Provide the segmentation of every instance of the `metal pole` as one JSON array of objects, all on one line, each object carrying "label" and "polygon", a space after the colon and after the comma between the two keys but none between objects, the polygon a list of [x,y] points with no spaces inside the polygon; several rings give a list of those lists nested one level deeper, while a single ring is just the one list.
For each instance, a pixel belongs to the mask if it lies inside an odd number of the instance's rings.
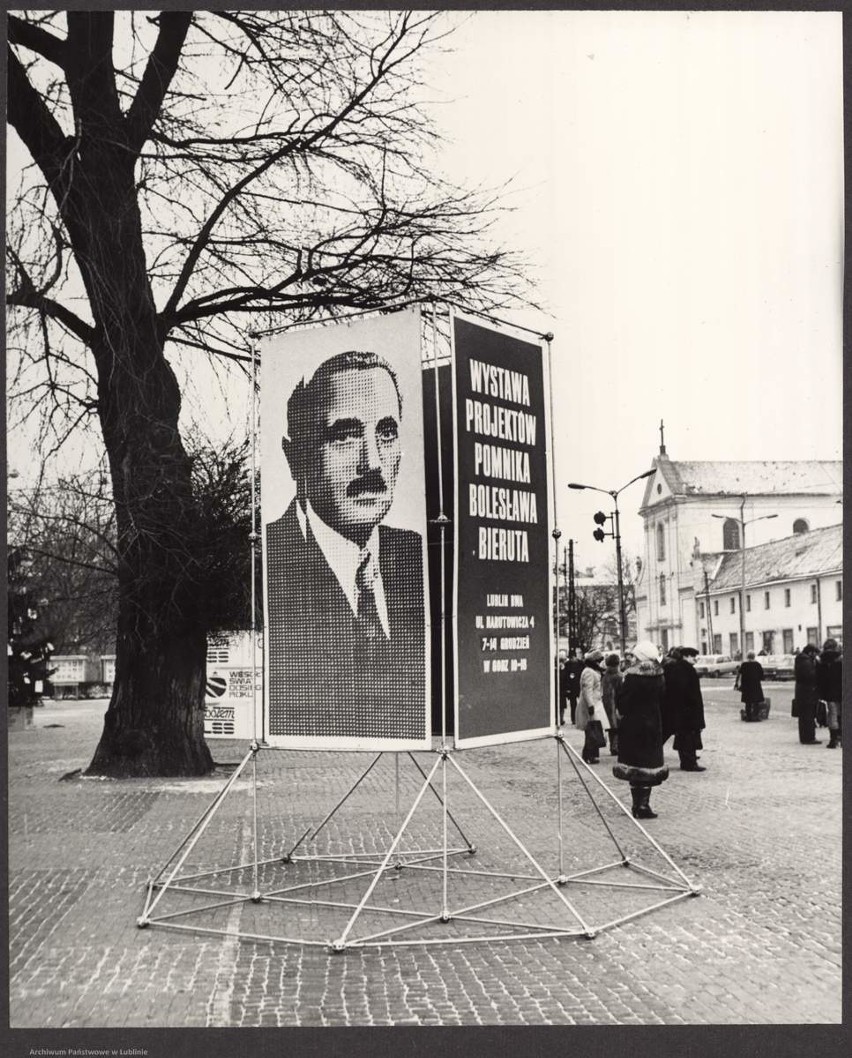
[{"label": "metal pole", "polygon": [[821,592],[821,583],[819,574],[817,574],[816,581],[817,615],[818,622],[817,631],[817,648],[822,641],[822,615]]},{"label": "metal pole", "polygon": [[740,506],[741,546],[741,583],[739,604],[740,608],[740,663],[746,659],[745,647],[745,598],[746,576],[745,531],[746,524],[744,518],[745,497],[743,495]]},{"label": "metal pole", "polygon": [[569,632],[569,660],[573,660],[577,645],[577,616],[574,559],[574,542],[571,538],[568,543],[568,610]]},{"label": "metal pole", "polygon": [[708,572],[704,570],[705,593],[707,612],[707,620],[708,636],[707,653],[714,653],[713,632],[711,607],[711,603]]},{"label": "metal pole", "polygon": [[623,578],[620,532],[619,512],[617,500],[617,493],[613,493],[613,500],[615,505],[614,518],[617,570],[617,578],[619,601],[620,644],[622,660],[624,658],[626,649],[626,619]]}]

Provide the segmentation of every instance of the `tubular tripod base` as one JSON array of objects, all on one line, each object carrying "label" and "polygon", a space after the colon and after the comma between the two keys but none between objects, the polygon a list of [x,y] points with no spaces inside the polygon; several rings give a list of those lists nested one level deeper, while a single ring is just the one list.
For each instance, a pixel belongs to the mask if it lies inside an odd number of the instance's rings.
[{"label": "tubular tripod base", "polygon": [[[175,852],[148,885],[139,928],[151,926],[224,937],[325,947],[334,952],[366,947],[453,945],[550,937],[587,939],[699,892],[637,821],[557,733],[558,752],[572,763],[576,794],[596,811],[581,816],[601,821],[596,833],[614,843],[618,858],[606,857],[592,865],[549,871],[516,834],[445,746],[427,770],[409,753],[421,781],[385,852],[333,847],[328,824],[362,785],[379,761],[374,759],[319,825],[307,828],[288,853],[261,860],[255,855],[243,863],[181,874],[189,855],[257,750],[250,752]],[[453,780],[456,801],[461,791],[478,812],[477,822],[497,831],[496,841],[484,845],[501,861],[495,864],[472,859],[476,848],[453,819],[462,844],[449,843],[448,781]],[[663,870],[644,865],[619,830],[625,826],[633,836],[640,835],[662,861]],[[597,784],[606,794],[616,819],[600,807],[593,794]],[[166,910],[164,900],[179,904]],[[375,800],[368,802],[375,820]]]}]

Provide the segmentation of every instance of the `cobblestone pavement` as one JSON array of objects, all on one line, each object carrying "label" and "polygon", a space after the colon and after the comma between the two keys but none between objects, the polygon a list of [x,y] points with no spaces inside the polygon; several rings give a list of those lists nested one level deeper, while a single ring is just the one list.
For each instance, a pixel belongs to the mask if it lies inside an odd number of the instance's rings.
[{"label": "cobblestone pavement", "polygon": [[[371,755],[262,751],[240,777],[181,868],[180,876],[259,861],[261,865],[184,882],[214,895],[167,891],[151,916],[222,904],[169,920],[173,925],[217,930],[137,928],[148,878],[158,873],[245,754],[245,743],[215,742],[216,775],[202,780],[100,781],[80,778],[99,736],[104,702],[56,702],[37,709],[30,727],[10,730],[10,1014],[12,1028],[228,1026],[839,1024],[841,1016],[841,752],[799,745],[790,709],[791,685],[772,685],[773,711],[767,723],[742,724],[730,681],[704,681],[707,724],[702,774],[681,773],[669,748],[671,777],[651,798],[660,816],[644,825],[676,867],[661,856],[589,771],[621,798],[627,788],[612,778],[609,755],[588,770],[553,739],[458,753],[434,778],[464,836],[449,822],[448,845],[459,850],[448,862],[446,906],[453,911],[525,889],[531,891],[475,912],[484,922],[420,922],[416,915],[364,910],[345,939],[352,942],[393,926],[416,924],[393,938],[445,942],[331,950],[327,942],[341,939],[373,872],[320,857],[369,852],[378,863],[419,790],[425,794],[405,833],[401,860],[438,869],[394,869],[380,879],[368,905],[441,917],[445,874],[427,850],[443,848],[440,803],[407,756],[383,756],[312,842],[303,842],[293,863],[280,862],[305,830],[319,823],[367,768]],[[618,864],[581,882],[534,888],[538,874],[515,837],[550,878]],[[702,890],[588,938],[582,935],[688,889],[688,882]],[[236,932],[310,940],[296,945],[230,936]],[[667,878],[668,891],[617,884],[658,885],[657,874]],[[579,750],[583,736],[568,728],[566,744]],[[426,770],[440,758],[421,753],[414,758]],[[623,870],[622,858],[658,873]],[[548,926],[581,936],[546,937]],[[512,829],[502,828],[476,791]],[[258,892],[262,901],[228,898]]]}]

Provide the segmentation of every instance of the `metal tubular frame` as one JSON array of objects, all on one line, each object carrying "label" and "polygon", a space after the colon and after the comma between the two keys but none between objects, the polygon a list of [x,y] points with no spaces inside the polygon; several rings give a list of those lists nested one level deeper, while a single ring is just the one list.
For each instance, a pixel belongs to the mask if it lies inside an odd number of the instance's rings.
[{"label": "metal tubular frame", "polygon": [[[253,658],[253,737],[251,748],[167,861],[147,884],[144,909],[136,924],[140,927],[154,926],[208,935],[331,948],[335,952],[362,947],[453,945],[557,937],[591,937],[700,892],[627,808],[564,739],[558,725],[559,702],[558,669],[554,694],[557,800],[557,871],[554,875],[542,866],[459,764],[446,741],[446,601],[445,594],[446,532],[450,523],[444,512],[437,346],[437,306],[432,304],[431,326],[437,422],[439,513],[434,522],[440,528],[441,700],[442,727],[436,760],[427,772],[409,750],[407,755],[423,780],[409,809],[400,822],[400,752],[394,753],[395,833],[384,854],[363,852],[295,854],[299,847],[318,836],[385,754],[380,751],[318,825],[307,827],[285,854],[260,861],[258,857],[257,762],[258,755],[256,694],[257,666],[255,571],[258,538],[255,507],[256,397],[256,351],[252,355],[252,511],[251,554]],[[179,923],[174,920],[249,902],[352,910],[351,916],[339,937],[333,941]],[[251,838],[253,854],[249,862],[183,875],[179,872],[250,760],[252,764]],[[533,872],[450,867],[449,857],[477,852],[449,808],[448,769],[456,773],[511,840]],[[610,863],[565,874],[562,754],[567,756],[580,783],[620,858]],[[568,885],[640,890],[670,894],[646,907],[591,925],[562,891]],[[379,881],[391,871],[441,873],[440,911],[435,912],[369,903]],[[629,859],[592,792],[597,782],[658,854],[676,873],[677,879]],[[540,923],[487,917],[477,913],[533,893],[549,891],[567,921]],[[428,789],[441,805],[441,847],[434,849],[410,849],[403,856],[397,851]],[[262,866],[297,867],[302,863],[341,864],[357,869],[341,875],[301,882],[261,892],[259,871]],[[479,902],[450,909],[449,877],[497,878],[530,883]],[[420,927],[454,921],[501,927],[508,934],[416,937],[400,935]],[[357,904],[294,894],[368,877],[370,883]],[[196,880],[251,870],[252,892],[236,892],[185,884]],[[365,912],[406,918],[406,924],[354,936],[355,925]],[[168,891],[217,899],[204,905],[153,914]],[[597,877],[617,867],[635,870],[646,882],[614,881]],[[553,460],[552,380],[550,374],[552,334],[537,336],[547,344],[552,464]],[[465,843],[462,847],[450,848],[448,828],[451,822]],[[554,546],[557,590],[559,532],[554,501]],[[441,771],[441,791],[432,783],[439,767]],[[447,302],[449,323],[452,329],[452,308]],[[558,618],[553,635],[558,646]]]}]

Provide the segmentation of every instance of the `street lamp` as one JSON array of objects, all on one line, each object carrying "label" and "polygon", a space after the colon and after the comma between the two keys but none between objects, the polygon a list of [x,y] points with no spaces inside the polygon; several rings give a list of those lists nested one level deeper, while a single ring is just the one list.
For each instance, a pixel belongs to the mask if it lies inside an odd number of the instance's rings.
[{"label": "street lamp", "polygon": [[[740,506],[740,516],[737,521],[740,527],[741,576],[739,602],[740,626],[740,658],[741,662],[745,660],[745,605],[744,607],[746,579],[745,561],[745,527],[758,521],[778,518],[777,514],[764,515],[745,521],[744,512],[746,497],[742,495]],[[712,514],[712,517],[723,520],[728,520],[728,515]]]},{"label": "street lamp", "polygon": [[[655,473],[655,467],[633,478],[620,488],[616,490],[607,490],[594,486],[578,483],[569,483],[568,488],[576,490],[591,490],[601,492],[610,496],[614,504],[613,526],[614,530],[612,534],[615,540],[616,550],[618,592],[619,600],[619,621],[621,654],[622,660],[626,652],[626,618],[621,550],[619,511],[617,499],[620,493],[630,485],[637,481],[648,477]],[[602,541],[606,534],[599,528],[595,533],[596,540]]]}]

